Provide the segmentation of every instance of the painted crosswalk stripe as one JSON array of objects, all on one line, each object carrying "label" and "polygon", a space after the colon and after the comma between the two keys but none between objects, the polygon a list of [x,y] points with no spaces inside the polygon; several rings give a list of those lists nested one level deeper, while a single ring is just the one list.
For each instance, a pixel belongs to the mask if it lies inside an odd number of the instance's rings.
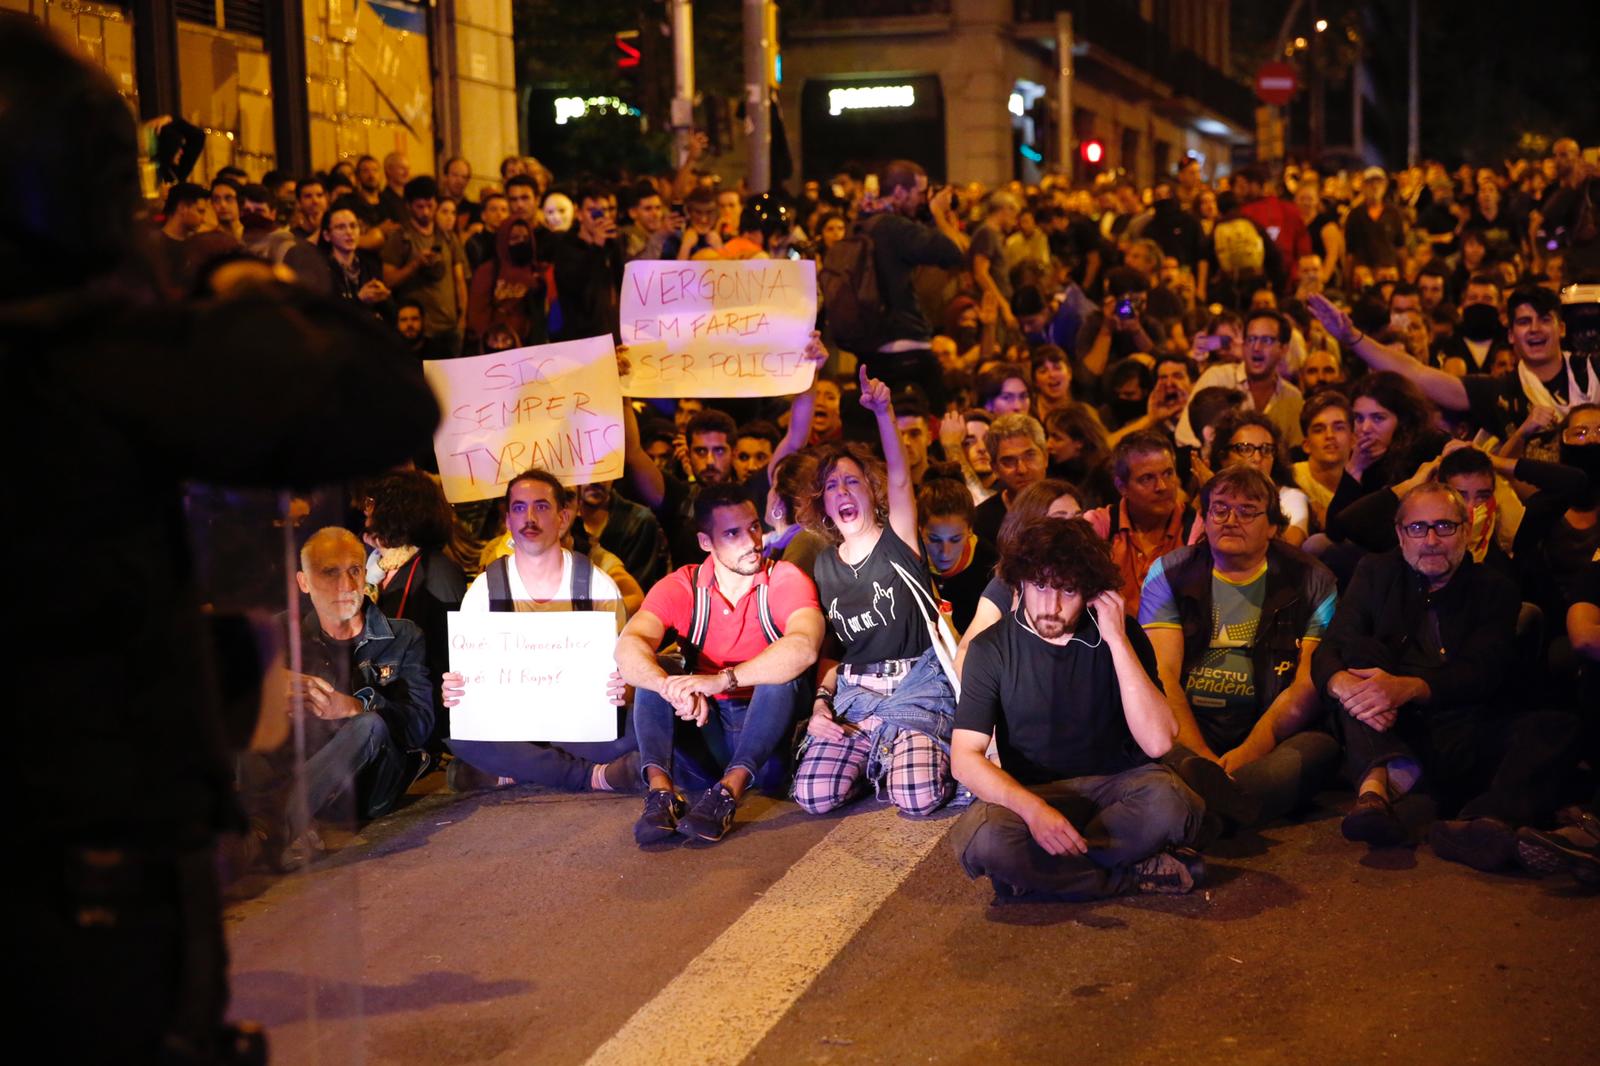
[{"label": "painted crosswalk stripe", "polygon": [[952,819],[917,821],[901,818],[893,807],[848,817],[806,853],[762,896],[589,1058],[590,1066],[660,1061],[735,1066],[744,1059],[954,824]]}]

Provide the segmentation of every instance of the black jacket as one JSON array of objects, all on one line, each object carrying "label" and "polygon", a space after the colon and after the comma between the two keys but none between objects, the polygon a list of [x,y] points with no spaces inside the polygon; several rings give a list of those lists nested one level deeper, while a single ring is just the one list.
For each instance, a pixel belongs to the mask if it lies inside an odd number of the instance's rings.
[{"label": "black jacket", "polygon": [[[1329,680],[1343,669],[1372,667],[1424,680],[1432,691],[1430,711],[1496,706],[1514,650],[1514,632],[1521,599],[1510,578],[1465,559],[1446,587],[1431,594],[1424,579],[1407,565],[1399,548],[1367,557],[1359,563],[1326,635],[1314,655],[1311,669],[1319,691],[1326,694]],[[1438,648],[1428,638],[1427,613],[1432,606],[1438,619]]]},{"label": "black jacket", "polygon": [[[1335,577],[1329,569],[1310,555],[1275,540],[1269,543],[1267,554],[1267,588],[1251,653],[1258,718],[1294,679],[1299,662],[1302,639],[1317,605],[1335,592]],[[1212,579],[1213,559],[1209,546],[1203,543],[1179,549],[1162,557],[1162,570],[1172,591],[1182,627],[1184,648],[1181,676],[1186,676],[1202,661],[1210,645],[1213,625],[1212,604]]]},{"label": "black jacket", "polygon": [[[1582,471],[1558,464],[1522,459],[1516,465],[1515,478],[1540,490],[1525,502],[1525,513],[1514,540],[1514,548],[1520,556],[1524,551],[1533,559],[1538,559],[1538,546],[1574,496],[1585,489],[1588,481]],[[1392,491],[1374,491],[1356,500],[1340,513],[1340,525],[1348,539],[1369,550],[1388,550],[1398,545],[1395,523],[1399,507],[1399,497]],[[1520,582],[1523,573],[1496,542],[1491,542],[1484,563]]]},{"label": "black jacket", "polygon": [[[337,692],[357,698],[365,709],[381,716],[394,744],[401,749],[420,749],[427,741],[434,726],[433,687],[426,661],[426,649],[422,630],[412,621],[388,618],[376,604],[366,604],[361,634],[352,642],[333,641],[324,631],[314,609],[307,603],[299,620],[304,672],[329,682]],[[309,736],[314,730],[330,738],[348,719],[326,721],[309,717],[305,720],[308,753],[327,741],[322,737],[314,744]]]}]

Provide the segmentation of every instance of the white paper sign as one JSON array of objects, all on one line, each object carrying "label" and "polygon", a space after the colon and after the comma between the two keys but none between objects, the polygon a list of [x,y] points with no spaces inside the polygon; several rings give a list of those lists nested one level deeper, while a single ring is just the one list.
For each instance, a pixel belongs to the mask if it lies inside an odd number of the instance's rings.
[{"label": "white paper sign", "polygon": [[615,668],[616,618],[612,612],[452,612],[447,615],[451,670],[465,675],[465,690],[461,701],[450,712],[451,739],[487,741],[595,742],[617,740],[618,712],[605,695],[609,677]]},{"label": "white paper sign", "polygon": [[721,261],[633,261],[626,264],[621,297],[620,330],[630,370],[621,385],[627,396],[659,398],[752,397],[796,394],[810,388],[816,367],[803,357],[817,314],[816,264],[810,260],[752,259]]},{"label": "white paper sign", "polygon": [[620,478],[624,468],[622,401],[613,343],[609,335],[555,344],[533,346],[481,356],[424,362],[424,371],[444,413],[435,436],[435,450],[446,498],[453,503],[501,497],[506,483],[530,467],[544,468],[569,486]]}]

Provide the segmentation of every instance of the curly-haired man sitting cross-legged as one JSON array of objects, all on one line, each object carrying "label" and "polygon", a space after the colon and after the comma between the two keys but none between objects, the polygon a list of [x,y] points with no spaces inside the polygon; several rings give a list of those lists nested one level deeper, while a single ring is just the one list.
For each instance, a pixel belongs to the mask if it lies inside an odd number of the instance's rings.
[{"label": "curly-haired man sitting cross-legged", "polygon": [[[1178,727],[1159,686],[1155,655],[1145,632],[1128,622],[1118,587],[1123,579],[1104,542],[1082,519],[1044,518],[1027,527],[1006,547],[998,573],[1017,593],[1010,613],[975,639],[966,657],[952,741],[952,773],[978,797],[951,834],[957,856],[970,877],[990,876],[999,901],[1016,896],[1083,900],[1134,892],[1187,892],[1204,870],[1197,855],[1185,846],[1192,841],[1202,813],[1202,802],[1174,773],[1155,761],[1171,750]],[[999,767],[985,757],[992,732],[999,753]]]}]

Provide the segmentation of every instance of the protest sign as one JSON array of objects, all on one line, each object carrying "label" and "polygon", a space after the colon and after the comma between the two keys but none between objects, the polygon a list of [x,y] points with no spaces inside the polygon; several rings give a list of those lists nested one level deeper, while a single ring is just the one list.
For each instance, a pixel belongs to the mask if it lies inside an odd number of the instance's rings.
[{"label": "protest sign", "polygon": [[529,347],[474,357],[424,362],[424,371],[444,414],[435,436],[435,450],[446,498],[453,503],[501,497],[506,483],[531,466],[545,469],[570,486],[619,478],[625,469],[621,393],[611,337],[601,337]]},{"label": "protest sign", "polygon": [[659,398],[755,397],[796,394],[810,388],[816,367],[803,357],[817,314],[816,264],[810,260],[753,259],[721,261],[632,261],[626,265],[621,298],[621,333],[630,370],[621,383],[626,396]]},{"label": "protest sign", "polygon": [[616,618],[611,612],[450,612],[448,618],[450,669],[465,676],[464,695],[450,713],[451,740],[592,742],[616,740],[619,714],[606,695],[609,676],[615,668]]}]

